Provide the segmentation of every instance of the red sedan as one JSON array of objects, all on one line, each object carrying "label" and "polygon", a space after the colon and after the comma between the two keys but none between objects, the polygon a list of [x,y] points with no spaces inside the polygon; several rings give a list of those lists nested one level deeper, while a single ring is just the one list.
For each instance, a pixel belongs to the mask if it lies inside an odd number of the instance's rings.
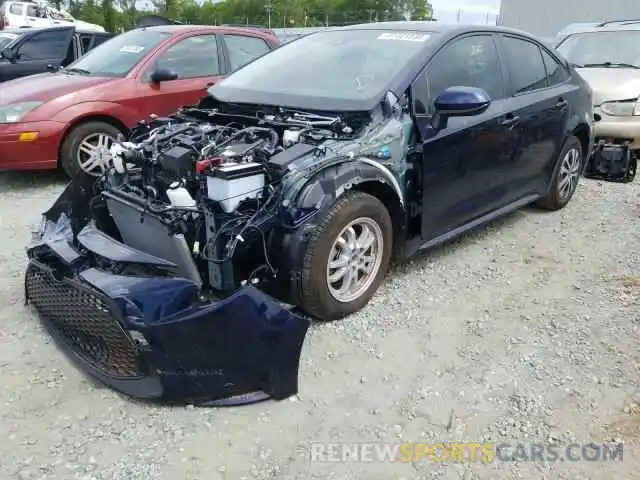
[{"label": "red sedan", "polygon": [[263,30],[228,27],[169,25],[132,30],[111,39],[60,71],[30,76],[2,83],[0,87],[0,170],[36,170],[62,168],[71,176],[80,170],[96,175],[100,174],[111,161],[109,148],[117,136],[151,114],[168,115],[183,105],[194,104],[205,95],[205,89],[232,71],[280,45],[278,38]]}]

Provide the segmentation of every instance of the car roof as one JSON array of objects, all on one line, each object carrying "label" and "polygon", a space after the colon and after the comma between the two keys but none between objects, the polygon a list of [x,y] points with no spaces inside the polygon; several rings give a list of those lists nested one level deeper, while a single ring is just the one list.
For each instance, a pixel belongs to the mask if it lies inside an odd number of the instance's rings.
[{"label": "car roof", "polygon": [[268,36],[276,36],[264,30],[250,27],[228,26],[196,25],[179,24],[177,25],[159,25],[144,27],[140,27],[136,30],[143,30],[154,31],[173,34],[185,32],[196,32],[204,30],[210,31],[213,30],[219,30],[222,32],[254,32]]},{"label": "car roof", "polygon": [[506,27],[485,25],[451,24],[441,23],[437,21],[389,21],[387,22],[379,22],[351,25],[340,27],[330,27],[326,30],[387,30],[410,31],[420,31],[445,34],[453,36],[469,32],[476,32],[480,31],[485,32],[508,33],[522,35],[539,41],[539,39],[524,31]]},{"label": "car roof", "polygon": [[79,33],[87,33],[105,35],[109,35],[113,36],[115,34],[108,32],[100,32],[95,30],[83,28],[77,25],[53,25],[51,26],[36,27],[14,28],[5,28],[0,31],[0,33],[4,32],[14,34],[22,34],[35,31],[53,30],[72,27],[76,29],[74,30]]}]

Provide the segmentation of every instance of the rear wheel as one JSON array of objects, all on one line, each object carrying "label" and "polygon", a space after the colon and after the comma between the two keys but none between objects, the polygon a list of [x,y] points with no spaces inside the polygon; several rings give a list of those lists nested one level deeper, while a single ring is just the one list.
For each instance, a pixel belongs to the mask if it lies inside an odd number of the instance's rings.
[{"label": "rear wheel", "polygon": [[547,195],[537,201],[537,205],[548,210],[557,210],[566,206],[573,196],[577,188],[582,169],[583,161],[583,155],[581,143],[575,136],[571,136],[566,142],[560,154],[558,162],[551,183],[551,187]]},{"label": "rear wheel", "polygon": [[72,178],[81,171],[93,176],[101,176],[112,164],[110,149],[120,133],[119,129],[107,123],[98,121],[91,121],[77,126],[70,131],[63,142],[60,154],[60,162],[63,169]]},{"label": "rear wheel", "polygon": [[301,308],[316,318],[324,320],[336,320],[362,309],[375,293],[382,282],[390,264],[392,248],[392,222],[387,209],[377,198],[362,192],[350,192],[338,200],[314,231],[305,250],[302,269],[299,279],[298,291],[301,295]]}]

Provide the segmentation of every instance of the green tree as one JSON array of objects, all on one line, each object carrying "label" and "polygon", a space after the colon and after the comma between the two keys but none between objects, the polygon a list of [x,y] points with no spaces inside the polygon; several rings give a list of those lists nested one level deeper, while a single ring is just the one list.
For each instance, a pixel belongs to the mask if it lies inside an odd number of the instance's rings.
[{"label": "green tree", "polygon": [[[308,27],[328,25],[342,25],[391,20],[426,20],[432,18],[432,8],[428,0],[227,0],[217,3],[212,0],[205,0],[202,4],[197,0],[152,0],[154,6],[148,11],[141,11],[136,8],[136,0],[75,0],[67,0],[67,8],[75,17],[89,22],[103,25],[109,31],[117,32],[134,27],[137,18],[146,14],[158,14],[190,24],[246,24],[276,27]],[[59,5],[64,6],[60,0]]]}]

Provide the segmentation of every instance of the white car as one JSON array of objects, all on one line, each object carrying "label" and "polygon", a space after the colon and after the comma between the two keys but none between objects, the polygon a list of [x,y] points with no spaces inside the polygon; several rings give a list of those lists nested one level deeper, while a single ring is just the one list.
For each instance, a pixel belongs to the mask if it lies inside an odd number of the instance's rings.
[{"label": "white car", "polygon": [[57,10],[44,3],[27,2],[19,1],[6,1],[0,5],[0,29],[5,28],[49,27],[57,25],[74,24],[82,27],[83,29],[103,32],[106,30],[102,26],[89,23],[78,20],[66,12]]}]

